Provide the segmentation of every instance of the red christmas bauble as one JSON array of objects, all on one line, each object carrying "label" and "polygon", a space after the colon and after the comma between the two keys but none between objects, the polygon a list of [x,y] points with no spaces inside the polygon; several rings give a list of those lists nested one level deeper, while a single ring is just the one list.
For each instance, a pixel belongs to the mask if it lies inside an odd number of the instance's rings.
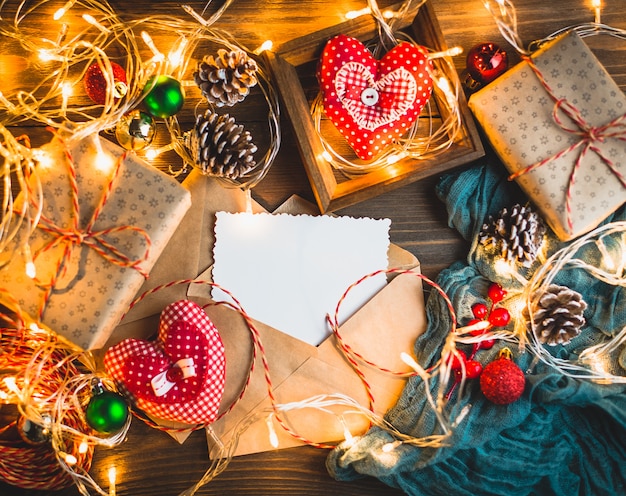
[{"label": "red christmas bauble", "polygon": [[127,80],[124,68],[115,62],[110,62],[113,74],[114,86],[110,88],[99,65],[95,63],[88,67],[83,80],[85,90],[90,99],[95,103],[100,105],[104,105],[108,93],[113,92],[114,99],[119,99],[125,95],[127,91]]},{"label": "red christmas bauble", "polygon": [[483,393],[488,400],[496,404],[503,405],[515,402],[523,393],[525,386],[525,377],[523,371],[509,358],[505,356],[501,356],[484,367],[480,379],[480,386]]},{"label": "red christmas bauble", "polygon": [[496,44],[491,42],[487,42],[476,45],[469,50],[466,61],[467,65],[467,71],[473,80],[481,85],[488,84],[508,69],[508,54]]}]

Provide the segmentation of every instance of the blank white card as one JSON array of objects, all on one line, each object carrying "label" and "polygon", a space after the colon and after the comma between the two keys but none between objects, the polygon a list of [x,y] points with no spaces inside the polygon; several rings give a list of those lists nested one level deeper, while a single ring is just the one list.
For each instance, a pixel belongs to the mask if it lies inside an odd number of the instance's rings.
[{"label": "blank white card", "polygon": [[[231,293],[251,317],[310,344],[318,345],[331,333],[325,318],[327,314],[334,315],[337,304],[349,286],[364,276],[387,267],[390,219],[380,219],[260,213],[236,213],[218,212],[215,227],[213,281]],[[386,275],[382,273],[366,280],[351,290],[342,305],[339,315],[341,324],[381,289],[386,284]],[[211,294],[214,301],[231,300],[224,292],[214,287]]]}]

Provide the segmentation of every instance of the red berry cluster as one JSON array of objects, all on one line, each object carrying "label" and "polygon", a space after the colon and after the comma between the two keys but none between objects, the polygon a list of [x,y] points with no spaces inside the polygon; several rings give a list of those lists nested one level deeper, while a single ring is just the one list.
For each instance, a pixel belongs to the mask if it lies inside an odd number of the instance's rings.
[{"label": "red berry cluster", "polygon": [[[488,332],[492,327],[504,327],[510,322],[510,315],[507,309],[503,307],[497,307],[496,305],[503,300],[507,293],[498,283],[492,283],[488,289],[488,297],[491,302],[490,306],[482,302],[477,303],[472,306],[472,312],[475,318],[468,322],[468,326],[473,325],[486,320],[489,324],[487,327],[470,331],[470,335],[477,336],[482,335]],[[463,363],[465,370],[465,377],[468,379],[474,379],[480,377],[483,370],[482,364],[474,359],[477,352],[481,349],[490,349],[495,343],[495,339],[483,339],[473,345],[472,350],[469,356],[461,350],[458,350],[458,356],[455,355],[452,361],[451,366],[455,376],[455,380],[446,396],[448,400],[462,379],[463,373]]]}]

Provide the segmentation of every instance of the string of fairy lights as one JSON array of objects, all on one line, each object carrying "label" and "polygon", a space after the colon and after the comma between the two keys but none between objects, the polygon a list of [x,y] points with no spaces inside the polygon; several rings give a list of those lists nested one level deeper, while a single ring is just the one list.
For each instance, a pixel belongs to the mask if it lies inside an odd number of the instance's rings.
[{"label": "string of fairy lights", "polygon": [[[4,250],[20,230],[35,231],[43,204],[41,189],[33,172],[47,158],[24,137],[12,135],[10,128],[34,120],[73,140],[113,132],[123,117],[141,105],[151,78],[167,75],[187,86],[192,62],[211,48],[224,47],[256,56],[271,44],[252,50],[240,44],[232,35],[214,26],[233,0],[228,0],[212,15],[205,18],[209,3],[202,12],[183,5],[180,16],[154,16],[138,19],[122,19],[106,1],[69,0],[57,8],[56,3],[22,1],[13,6],[6,0],[0,2],[0,37],[15,55],[31,60],[33,87],[0,94],[0,152],[2,156],[3,198],[0,231],[0,262],[11,255]],[[453,363],[459,358],[458,345],[475,345],[494,338],[526,349],[547,364],[575,377],[614,383],[626,380],[603,369],[600,362],[626,343],[626,329],[602,344],[586,349],[577,364],[553,358],[528,332],[520,310],[525,306],[532,310],[533,298],[562,269],[573,265],[614,286],[625,286],[626,246],[626,223],[617,223],[599,228],[549,258],[530,280],[524,280],[511,268],[511,278],[520,289],[511,292],[503,302],[514,314],[514,330],[484,323],[458,327],[451,303],[435,283],[413,272],[395,271],[419,277],[442,294],[453,323],[438,362],[425,369],[409,352],[401,357],[413,372],[402,374],[424,382],[428,402],[437,417],[437,432],[417,438],[402,433],[373,410],[344,395],[328,394],[286,404],[273,404],[270,410],[256,412],[241,421],[228,443],[223,443],[209,425],[203,426],[214,443],[211,460],[204,475],[180,496],[191,496],[227,468],[242,433],[259,418],[266,418],[270,439],[277,442],[273,421],[290,412],[311,408],[328,413],[331,420],[343,425],[341,416],[328,409],[337,405],[366,418],[371,424],[387,431],[392,440],[381,448],[380,456],[389,457],[400,446],[437,447],[445,445],[472,407],[457,408],[461,393],[452,401],[445,395],[455,378]],[[116,470],[111,466],[108,491],[89,475],[91,456],[96,446],[116,446],[127,437],[131,416],[122,416],[112,433],[109,426],[95,433],[85,413],[97,392],[115,391],[115,384],[99,371],[88,353],[78,352],[19,312],[17,316],[3,316],[15,329],[2,329],[0,344],[10,352],[0,355],[0,403],[16,405],[23,420],[43,428],[46,441],[62,474],[54,484],[75,483],[81,494],[116,495]],[[446,119],[435,129],[432,109],[426,113],[426,132],[418,133],[416,124],[409,134],[373,162],[365,164],[343,156],[322,138],[328,162],[346,174],[359,174],[392,164],[402,158],[434,157],[451,145],[460,126],[459,87],[452,87],[437,69],[432,75],[439,101],[449,106]],[[259,57],[258,90],[267,106],[269,144],[257,167],[243,180],[224,184],[249,190],[265,177],[277,154],[281,141],[278,100],[266,70]],[[508,0],[486,0],[485,4],[507,40],[518,50],[525,50],[519,36],[514,5]],[[193,164],[185,133],[175,114],[163,118],[170,142],[160,148],[144,150],[148,159],[172,149],[185,164]],[[98,65],[108,87],[119,89],[105,93],[103,102],[83,104],[75,96],[90,66]],[[372,0],[364,10],[348,13],[347,17],[373,14],[382,30],[381,38],[392,44],[407,38],[395,29],[393,13],[381,12]],[[624,39],[623,31],[601,24],[601,1],[593,0],[594,22],[572,27],[584,35],[603,33]],[[579,258],[582,249],[590,244],[605,255],[605,266],[591,266]],[[50,33],[32,33],[29,22],[39,16],[52,17]],[[153,41],[170,33],[177,33],[168,55]],[[323,110],[317,98],[310,109],[320,135]],[[377,366],[365,357],[355,356],[343,348],[357,372],[361,365]],[[425,0],[409,0],[401,6],[402,13],[417,11]],[[431,56],[436,63],[450,65],[455,50]],[[115,77],[114,62],[124,59],[124,84]],[[467,371],[461,359],[459,388],[462,392]],[[328,323],[340,341],[337,316]],[[344,444],[354,442],[354,437],[346,427]],[[33,482],[33,487],[52,482],[48,480]],[[39,457],[38,447],[27,453]],[[15,189],[20,191],[20,198],[13,197]],[[21,249],[28,251],[27,241]]]}]

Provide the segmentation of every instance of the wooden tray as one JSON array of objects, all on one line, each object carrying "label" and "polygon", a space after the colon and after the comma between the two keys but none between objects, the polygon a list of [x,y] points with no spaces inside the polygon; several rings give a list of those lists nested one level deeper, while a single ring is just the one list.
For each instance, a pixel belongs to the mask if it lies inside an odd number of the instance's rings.
[{"label": "wooden tray", "polygon": [[[484,156],[484,150],[464,95],[460,92],[459,108],[461,115],[461,129],[448,149],[431,157],[426,154],[418,159],[404,158],[390,166],[356,176],[346,176],[336,169],[323,157],[324,147],[311,116],[311,102],[306,95],[313,99],[319,88],[310,84],[317,85],[314,75],[316,63],[327,41],[338,34],[346,34],[363,41],[372,40],[377,34],[377,27],[371,15],[365,15],[312,34],[284,43],[273,51],[264,53],[283,107],[291,124],[307,174],[321,212],[333,211],[379,195],[394,188],[446,171]],[[416,16],[400,25],[409,26],[414,40],[432,51],[444,51],[448,48],[429,0],[420,9]],[[435,59],[432,64],[453,84],[460,84],[458,74],[449,65]],[[440,97],[434,91],[431,99],[443,119],[446,115],[447,105],[443,105]],[[310,85],[305,92],[307,81]],[[338,138],[343,139],[337,131]]]}]

